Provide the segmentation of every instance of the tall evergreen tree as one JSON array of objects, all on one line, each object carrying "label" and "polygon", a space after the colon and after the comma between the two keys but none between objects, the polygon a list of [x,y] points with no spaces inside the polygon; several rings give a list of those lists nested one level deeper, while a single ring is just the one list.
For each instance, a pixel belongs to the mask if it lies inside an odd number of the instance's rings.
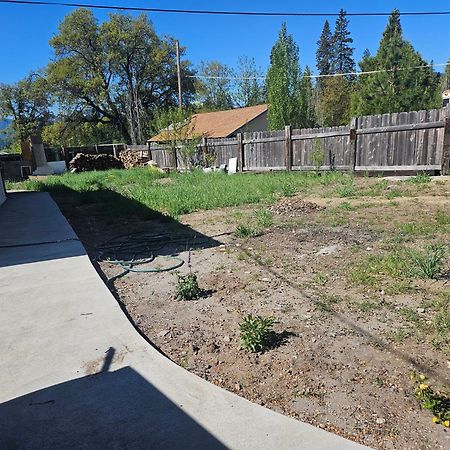
[{"label": "tall evergreen tree", "polygon": [[367,54],[359,64],[362,71],[382,70],[382,72],[371,74],[361,75],[358,81],[356,92],[352,100],[352,114],[357,115],[376,114],[434,108],[438,106],[439,77],[431,67],[418,69],[414,67],[427,65],[427,63],[408,41],[404,41],[400,19],[400,13],[395,9],[389,18],[387,26],[383,34],[377,53],[372,57]]},{"label": "tall evergreen tree", "polygon": [[315,95],[314,88],[311,77],[311,72],[310,67],[306,66],[301,80],[300,93],[301,108],[303,112],[303,121],[302,126],[308,128],[314,127],[316,125],[315,106]]},{"label": "tall evergreen tree", "polygon": [[450,57],[449,59],[443,75],[443,90],[445,90],[450,89]]},{"label": "tall evergreen tree", "polygon": [[[345,73],[354,72],[355,68],[355,62],[353,56],[354,48],[350,45],[354,42],[350,35],[348,28],[349,21],[346,16],[346,12],[342,9],[341,9],[335,25],[335,29],[332,40],[333,57],[332,58],[332,67],[333,73]],[[355,77],[350,76],[345,77],[350,80]]]},{"label": "tall evergreen tree", "polygon": [[316,66],[320,75],[328,74],[332,73],[333,63],[333,38],[328,20],[326,20],[320,37],[317,43],[318,47],[316,53]]},{"label": "tall evergreen tree", "polygon": [[300,84],[299,51],[298,47],[293,38],[293,36],[287,33],[286,24],[283,23],[279,36],[272,49],[270,57],[270,66],[267,75],[267,97],[269,105],[268,118],[269,128],[273,130],[281,129],[286,125],[291,125],[294,127],[301,126],[303,122],[303,113],[301,108],[300,93]]}]

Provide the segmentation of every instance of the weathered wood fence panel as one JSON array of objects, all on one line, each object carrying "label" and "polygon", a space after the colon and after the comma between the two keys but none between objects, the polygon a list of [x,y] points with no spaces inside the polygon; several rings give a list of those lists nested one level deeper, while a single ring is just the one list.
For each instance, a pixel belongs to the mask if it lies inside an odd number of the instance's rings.
[{"label": "weathered wood fence panel", "polygon": [[357,135],[356,164],[355,170],[385,170],[402,167],[406,168],[417,167],[424,170],[428,169],[432,170],[440,168],[442,156],[444,115],[446,109],[436,109],[428,111],[416,111],[358,117]]},{"label": "weathered wood fence panel", "polygon": [[244,156],[244,170],[278,170],[286,168],[284,155],[285,147],[285,132],[284,131],[273,131],[247,132],[243,134]]},{"label": "weathered wood fence panel", "polygon": [[[315,170],[320,165],[321,170],[381,171],[388,172],[415,171],[440,171],[446,174],[450,165],[450,106],[444,108],[425,111],[416,111],[357,117],[352,119],[350,125],[346,126],[323,128],[292,129],[288,125],[285,130],[273,131],[249,132],[241,134],[234,138],[217,139],[213,138],[203,139],[199,145],[193,159],[197,162],[205,162],[205,155],[211,155],[207,160],[213,165],[227,164],[230,158],[237,157],[241,171],[287,170]],[[161,144],[150,143],[152,158],[162,167],[184,169],[184,162],[179,149],[176,159],[174,151]]]},{"label": "weathered wood fence panel", "polygon": [[319,128],[310,128],[297,130],[293,130],[292,134],[293,148],[293,170],[313,170],[320,166],[322,170],[343,170],[350,169],[352,165],[350,134],[350,126],[339,126],[341,127]]}]

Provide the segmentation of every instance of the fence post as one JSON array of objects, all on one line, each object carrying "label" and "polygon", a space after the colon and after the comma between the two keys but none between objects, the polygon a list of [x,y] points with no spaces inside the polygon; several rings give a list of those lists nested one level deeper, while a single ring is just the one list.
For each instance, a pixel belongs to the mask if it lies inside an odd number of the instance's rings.
[{"label": "fence post", "polygon": [[357,134],[358,118],[354,116],[351,120],[350,127],[350,142],[351,156],[351,160],[352,172],[356,171],[355,170],[356,165],[357,161]]},{"label": "fence post", "polygon": [[446,106],[445,115],[444,135],[443,144],[442,161],[441,168],[441,175],[448,175],[450,171],[450,104]]},{"label": "fence post", "polygon": [[[203,159],[204,161],[202,162],[206,163],[208,154],[208,150],[207,137],[203,136],[201,139],[200,148],[200,152],[199,159]],[[215,164],[215,159],[214,161],[214,166]]]},{"label": "fence post", "polygon": [[238,146],[237,158],[238,162],[238,171],[243,172],[244,170],[244,164],[245,160],[244,151],[243,134],[238,132],[237,136]]},{"label": "fence post", "polygon": [[292,170],[292,130],[291,125],[286,125],[285,128],[285,164],[287,172]]}]

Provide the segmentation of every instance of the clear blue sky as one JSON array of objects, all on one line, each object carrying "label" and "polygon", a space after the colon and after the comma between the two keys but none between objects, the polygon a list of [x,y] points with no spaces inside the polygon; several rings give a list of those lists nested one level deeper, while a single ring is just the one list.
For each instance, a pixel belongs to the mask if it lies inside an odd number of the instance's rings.
[{"label": "clear blue sky", "polygon": [[[151,18],[158,33],[171,35],[179,39],[182,45],[187,46],[187,56],[195,65],[204,60],[215,59],[233,66],[240,55],[253,56],[264,70],[268,65],[270,50],[284,19],[287,23],[288,31],[292,33],[300,47],[300,56],[302,68],[306,63],[315,69],[315,58],[316,44],[325,18],[280,18],[190,15],[153,13]],[[57,32],[58,23],[73,9],[53,6],[33,6],[0,4],[0,82],[12,82],[45,65],[53,55],[47,41]],[[424,10],[450,10],[449,0],[436,0],[432,2],[414,1],[383,1],[364,2],[353,0],[304,2],[292,0],[227,1],[185,0],[89,0],[93,3],[167,8],[312,12],[337,12],[341,7],[350,12],[390,11],[396,7],[402,11]],[[425,59],[440,63],[446,62],[450,56],[450,16],[437,17],[403,17],[402,22],[405,36],[422,54]],[[350,30],[354,40],[355,54],[357,62],[365,48],[375,52],[387,19],[383,17],[350,17]],[[101,21],[107,17],[107,12],[95,11]],[[87,0],[77,0],[81,3]]]}]

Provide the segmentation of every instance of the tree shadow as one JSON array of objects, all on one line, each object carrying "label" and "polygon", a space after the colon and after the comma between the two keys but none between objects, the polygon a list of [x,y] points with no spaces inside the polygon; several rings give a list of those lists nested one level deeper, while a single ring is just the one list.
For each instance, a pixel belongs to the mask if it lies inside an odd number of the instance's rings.
[{"label": "tree shadow", "polygon": [[155,387],[152,383],[128,366],[112,372],[108,371],[115,349],[109,348],[103,367],[99,373],[72,380],[48,387],[8,401],[0,405],[0,449],[45,449],[64,448],[77,449],[124,448],[133,449],[226,449],[227,447],[185,412],[182,405],[177,405]]}]

